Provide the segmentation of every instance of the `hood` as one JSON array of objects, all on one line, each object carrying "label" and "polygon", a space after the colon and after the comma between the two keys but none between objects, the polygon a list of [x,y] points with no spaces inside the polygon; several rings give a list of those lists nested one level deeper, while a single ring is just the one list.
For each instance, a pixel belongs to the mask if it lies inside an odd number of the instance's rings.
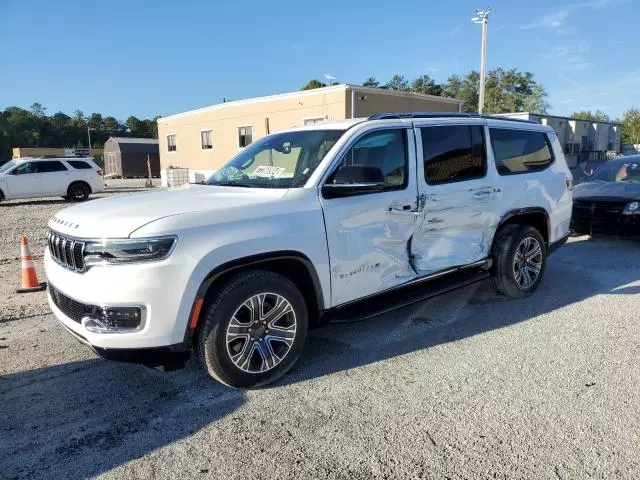
[{"label": "hood", "polygon": [[600,199],[623,200],[636,200],[640,199],[640,183],[636,182],[587,182],[575,186],[573,192],[573,200],[586,199]]},{"label": "hood", "polygon": [[170,216],[205,211],[222,211],[230,208],[254,205],[261,205],[281,199],[286,193],[287,189],[267,189],[211,186],[201,185],[190,185],[186,187],[120,195],[88,201],[88,202],[61,210],[49,221],[48,226],[60,233],[82,238],[127,237],[135,230],[153,221]]}]

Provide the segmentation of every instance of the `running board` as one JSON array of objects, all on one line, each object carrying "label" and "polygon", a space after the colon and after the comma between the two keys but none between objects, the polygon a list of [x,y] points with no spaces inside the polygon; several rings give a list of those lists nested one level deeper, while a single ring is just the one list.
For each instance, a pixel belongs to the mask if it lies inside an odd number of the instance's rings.
[{"label": "running board", "polygon": [[407,306],[423,301],[484,280],[491,276],[490,272],[480,269],[473,271],[461,271],[429,280],[368,298],[342,307],[338,307],[324,312],[322,323],[350,323],[364,320]]}]

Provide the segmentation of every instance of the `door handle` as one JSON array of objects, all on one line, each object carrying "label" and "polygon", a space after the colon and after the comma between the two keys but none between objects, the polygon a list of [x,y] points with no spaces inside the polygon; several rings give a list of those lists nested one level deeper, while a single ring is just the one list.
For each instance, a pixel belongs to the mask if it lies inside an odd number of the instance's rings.
[{"label": "door handle", "polygon": [[491,195],[491,191],[489,190],[484,190],[473,193],[473,197],[475,199],[483,199],[488,197]]},{"label": "door handle", "polygon": [[390,207],[388,208],[388,212],[392,214],[404,216],[410,216],[414,217],[418,215],[422,212],[411,210],[411,205],[406,205],[400,208],[396,207]]}]

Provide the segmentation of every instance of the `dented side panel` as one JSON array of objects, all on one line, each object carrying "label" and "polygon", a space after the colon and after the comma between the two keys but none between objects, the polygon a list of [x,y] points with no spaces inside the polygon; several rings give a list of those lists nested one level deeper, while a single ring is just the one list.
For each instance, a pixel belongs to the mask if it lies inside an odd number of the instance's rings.
[{"label": "dented side panel", "polygon": [[[415,144],[412,129],[407,129],[408,183],[406,189],[330,199],[321,198],[325,223],[330,262],[331,290],[332,306],[339,305],[398,285],[417,277],[410,265],[407,245],[416,227],[416,217],[408,212],[417,208],[417,198]],[[401,210],[408,206],[406,215],[391,212],[390,208]]]},{"label": "dented side panel", "polygon": [[[493,168],[488,168],[484,178],[437,185],[428,185],[425,179],[424,163],[418,160],[417,171],[419,193],[424,200],[424,207],[419,218],[416,232],[412,244],[414,262],[420,276],[451,267],[473,263],[487,257],[495,229],[499,221],[498,194],[496,186],[497,174]],[[429,125],[416,125],[417,158],[423,160],[423,150],[420,128]]]}]

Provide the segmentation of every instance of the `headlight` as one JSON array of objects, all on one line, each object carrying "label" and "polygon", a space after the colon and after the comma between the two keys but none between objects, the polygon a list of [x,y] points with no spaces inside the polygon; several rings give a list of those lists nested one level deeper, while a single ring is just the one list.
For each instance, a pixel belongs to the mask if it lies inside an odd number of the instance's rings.
[{"label": "headlight", "polygon": [[111,240],[107,239],[101,242],[91,243],[87,244],[84,251],[86,267],[101,265],[110,265],[162,260],[170,255],[178,238],[170,235],[170,237],[163,237],[132,239],[115,239]]},{"label": "headlight", "polygon": [[625,206],[625,207],[622,213],[628,215],[640,214],[640,201],[634,201],[629,203]]}]

